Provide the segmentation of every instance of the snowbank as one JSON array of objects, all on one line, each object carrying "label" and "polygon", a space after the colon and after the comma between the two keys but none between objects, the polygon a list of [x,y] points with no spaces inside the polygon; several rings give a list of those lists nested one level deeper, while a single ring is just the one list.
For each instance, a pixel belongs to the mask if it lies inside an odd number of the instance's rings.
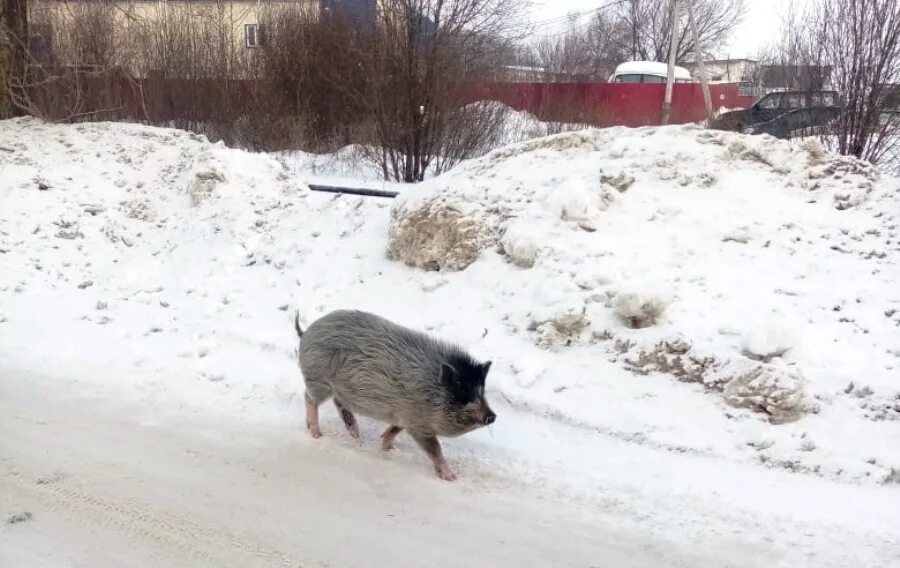
[{"label": "snowbank", "polygon": [[681,127],[587,131],[553,136],[503,148],[411,189],[396,201],[309,193],[304,184],[314,172],[289,169],[270,156],[230,150],[182,132],[122,124],[47,125],[30,119],[0,122],[0,355],[6,363],[73,377],[87,385],[118,384],[149,408],[195,403],[251,421],[300,421],[302,391],[290,318],[291,307],[300,307],[306,323],[332,308],[364,308],[461,343],[494,363],[488,391],[508,403],[627,442],[668,452],[755,463],[846,480],[880,482],[900,467],[895,435],[900,409],[898,326],[900,322],[896,180],[879,180],[868,165],[763,138]]},{"label": "snowbank", "polygon": [[[897,326],[886,315],[898,299],[890,289],[890,280],[900,275],[888,251],[896,251],[895,194],[868,163],[830,154],[814,142],[796,146],[765,136],[754,137],[681,126],[667,128],[586,130],[521,143],[494,152],[420,186],[398,199],[391,215],[396,226],[429,210],[435,201],[469,216],[455,221],[480,238],[461,240],[458,247],[444,238],[433,248],[423,230],[421,246],[453,260],[431,262],[431,269],[457,270],[492,261],[495,247],[511,264],[495,280],[508,298],[521,298],[521,306],[508,306],[503,319],[542,347],[593,346],[606,356],[622,357],[631,370],[689,376],[723,395],[726,403],[762,411],[777,423],[796,419],[825,393],[839,391],[863,364],[867,383],[878,383],[882,405],[900,397],[900,385],[893,379],[898,361],[890,339]],[[660,339],[683,337],[690,342],[691,371],[685,370],[684,353],[659,352]],[[542,310],[552,316],[533,317],[540,287],[559,287]],[[798,341],[781,329],[761,327],[772,322],[799,324]],[[851,299],[855,317],[833,317]],[[791,370],[769,364],[772,360],[790,361]],[[815,383],[811,398],[807,397],[806,381]],[[734,371],[750,360],[765,362]],[[480,257],[471,250],[475,242],[482,244]],[[900,411],[878,416],[900,419]]]}]

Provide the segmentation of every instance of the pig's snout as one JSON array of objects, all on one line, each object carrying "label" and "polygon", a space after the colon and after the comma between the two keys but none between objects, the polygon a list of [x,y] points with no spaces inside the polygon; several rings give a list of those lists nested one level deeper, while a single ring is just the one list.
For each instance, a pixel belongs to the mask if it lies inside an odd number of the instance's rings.
[{"label": "pig's snout", "polygon": [[483,421],[484,425],[489,425],[495,422],[496,418],[496,414],[491,411],[488,411],[485,415]]}]

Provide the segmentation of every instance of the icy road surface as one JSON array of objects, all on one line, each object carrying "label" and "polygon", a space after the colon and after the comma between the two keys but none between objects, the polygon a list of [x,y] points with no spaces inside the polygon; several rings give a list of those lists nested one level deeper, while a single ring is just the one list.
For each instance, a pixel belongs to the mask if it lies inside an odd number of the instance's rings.
[{"label": "icy road surface", "polygon": [[447,444],[447,455],[462,477],[453,485],[434,478],[425,458],[403,437],[391,457],[379,453],[375,424],[364,422],[364,440],[359,446],[340,431],[334,412],[326,412],[326,438],[313,442],[300,427],[280,432],[183,412],[159,420],[149,408],[126,405],[112,390],[88,399],[64,379],[33,376],[0,367],[0,505],[11,521],[0,525],[0,565],[12,567],[77,566],[341,566],[709,566],[886,565],[897,556],[896,534],[871,528],[898,520],[878,518],[879,501],[897,497],[885,488],[854,488],[820,480],[687,456],[660,458],[657,451],[502,408],[496,429]]}]

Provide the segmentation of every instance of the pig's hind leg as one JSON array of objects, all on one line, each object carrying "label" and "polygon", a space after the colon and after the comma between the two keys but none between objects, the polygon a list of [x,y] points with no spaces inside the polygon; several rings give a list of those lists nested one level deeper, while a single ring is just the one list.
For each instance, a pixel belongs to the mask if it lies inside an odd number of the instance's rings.
[{"label": "pig's hind leg", "polygon": [[335,397],[334,403],[349,434],[354,438],[359,439],[360,437],[359,428],[355,416]]},{"label": "pig's hind leg", "polygon": [[440,444],[437,437],[433,434],[429,434],[410,431],[410,435],[430,458],[433,464],[436,474],[442,479],[448,481],[452,481],[456,480],[456,475],[450,470],[449,466],[443,456]]},{"label": "pig's hind leg", "polygon": [[382,435],[382,447],[383,451],[389,451],[394,449],[393,442],[396,437],[403,429],[402,427],[394,425],[390,425],[385,431]]},{"label": "pig's hind leg", "polygon": [[307,428],[313,438],[318,438],[322,437],[322,432],[319,423],[318,406],[327,400],[332,394],[330,387],[320,383],[312,383],[308,380],[305,395],[306,417]]}]

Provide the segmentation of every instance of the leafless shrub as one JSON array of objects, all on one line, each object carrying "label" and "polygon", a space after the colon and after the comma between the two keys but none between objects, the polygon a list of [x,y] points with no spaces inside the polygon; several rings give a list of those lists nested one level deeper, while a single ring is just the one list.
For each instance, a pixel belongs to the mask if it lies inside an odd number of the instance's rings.
[{"label": "leafless shrub", "polygon": [[339,74],[334,76],[334,84],[343,87],[354,103],[365,111],[377,150],[373,157],[385,177],[407,182],[421,181],[428,172],[439,173],[479,151],[501,126],[501,116],[488,105],[464,105],[459,87],[461,83],[492,75],[498,65],[496,57],[502,38],[511,37],[516,28],[516,12],[521,3],[517,0],[383,0],[378,28],[367,34],[358,34],[344,43],[343,60],[359,62],[355,75],[365,77],[364,81],[351,82]]},{"label": "leafless shrub", "polygon": [[0,4],[0,119],[6,118],[20,114],[20,110],[16,106],[11,96],[13,89],[13,84],[14,79],[23,75],[26,61],[26,46],[20,39],[25,37],[27,28],[26,7],[24,0],[16,1],[3,0]]},{"label": "leafless shrub", "polygon": [[900,158],[900,114],[895,107],[896,83],[900,77],[900,4],[892,0],[815,0],[807,5],[806,12],[799,18],[795,13],[786,20],[782,37],[771,50],[770,59],[781,62],[795,74],[797,88],[816,89],[828,84],[841,95],[844,107],[832,131],[823,140],[841,154],[855,156],[877,164]]},{"label": "leafless shrub", "polygon": [[[36,0],[29,9],[34,35],[16,39],[30,47],[30,66],[15,77],[17,104],[28,112],[52,120],[132,120],[192,130],[236,146],[262,150],[298,148],[329,151],[353,142],[374,148],[369,154],[386,177],[411,182],[450,168],[460,160],[487,151],[498,140],[504,113],[494,104],[464,104],[461,83],[493,77],[511,49],[521,0],[382,0],[377,21],[357,23],[317,2],[273,3],[261,6],[230,2],[137,3]],[[242,43],[242,31],[251,9],[261,47],[252,49]]]}]

